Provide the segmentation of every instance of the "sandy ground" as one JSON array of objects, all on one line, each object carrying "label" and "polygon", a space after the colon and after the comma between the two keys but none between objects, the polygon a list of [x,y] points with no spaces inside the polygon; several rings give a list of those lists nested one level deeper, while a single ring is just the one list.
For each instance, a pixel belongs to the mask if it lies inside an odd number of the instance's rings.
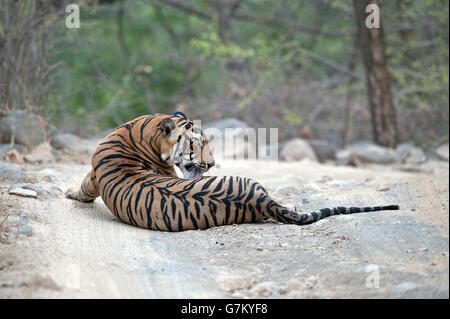
[{"label": "sandy ground", "polygon": [[[8,194],[9,183],[0,184],[0,216],[7,214],[24,217],[33,234],[11,236],[0,241],[0,298],[266,298],[449,298],[449,200],[449,163],[435,162],[427,164],[434,173],[408,173],[384,166],[373,166],[365,168],[338,167],[307,162],[290,163],[230,161],[219,161],[220,167],[213,170],[211,175],[237,175],[251,177],[261,182],[274,196],[287,205],[294,205],[304,212],[323,207],[392,204],[399,204],[402,210],[332,217],[307,226],[284,225],[273,223],[264,223],[218,227],[203,231],[189,231],[178,233],[159,232],[136,228],[119,222],[107,209],[100,198],[93,204],[81,204],[61,198],[55,199],[29,199]],[[33,177],[45,167],[62,173],[52,181],[62,190],[79,185],[89,166],[59,163],[45,166],[22,166]]]}]

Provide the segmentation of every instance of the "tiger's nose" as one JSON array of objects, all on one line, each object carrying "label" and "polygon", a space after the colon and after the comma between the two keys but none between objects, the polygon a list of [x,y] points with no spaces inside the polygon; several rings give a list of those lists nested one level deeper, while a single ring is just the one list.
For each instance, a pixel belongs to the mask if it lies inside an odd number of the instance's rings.
[{"label": "tiger's nose", "polygon": [[215,165],[215,162],[213,161],[209,163],[202,163],[199,165],[200,167],[203,171],[207,171],[207,170]]}]

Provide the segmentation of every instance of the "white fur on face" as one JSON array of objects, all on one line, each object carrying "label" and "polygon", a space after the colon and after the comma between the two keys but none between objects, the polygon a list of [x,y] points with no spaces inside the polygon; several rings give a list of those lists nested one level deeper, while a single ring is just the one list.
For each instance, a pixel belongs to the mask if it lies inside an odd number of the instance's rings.
[{"label": "white fur on face", "polygon": [[[170,154],[161,154],[161,160],[168,161],[180,169],[185,179],[190,179],[202,176],[202,172],[198,165],[201,163],[201,157],[203,145],[203,137],[199,129],[194,128],[194,129],[179,131],[181,130],[173,131],[169,139],[178,140],[181,133],[181,139],[173,145]],[[188,164],[196,164],[194,168],[193,166]],[[193,148],[191,151],[191,141]],[[185,168],[189,166],[189,170]]]},{"label": "white fur on face", "polygon": [[161,160],[165,162],[169,157],[169,155],[167,154],[161,154]]}]

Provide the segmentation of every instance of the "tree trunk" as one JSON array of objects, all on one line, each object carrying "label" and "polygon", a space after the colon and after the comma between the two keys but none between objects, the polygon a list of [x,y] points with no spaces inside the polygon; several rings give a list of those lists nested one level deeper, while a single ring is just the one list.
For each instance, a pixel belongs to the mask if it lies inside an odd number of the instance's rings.
[{"label": "tree trunk", "polygon": [[366,71],[366,77],[368,96],[372,119],[372,124],[374,139],[377,144],[388,147],[396,147],[398,136],[395,111],[391,91],[391,76],[388,70],[385,51],[383,27],[380,22],[379,28],[367,28],[365,22],[367,16],[371,13],[366,13],[366,7],[370,4],[375,4],[379,6],[379,0],[354,0],[354,6],[359,36],[359,44],[362,54]]}]

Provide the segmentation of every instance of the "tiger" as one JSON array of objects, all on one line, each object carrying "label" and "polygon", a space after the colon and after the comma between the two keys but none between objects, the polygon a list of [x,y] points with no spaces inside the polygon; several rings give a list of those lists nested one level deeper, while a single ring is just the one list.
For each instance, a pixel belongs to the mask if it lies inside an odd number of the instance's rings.
[{"label": "tiger", "polygon": [[[260,183],[249,178],[236,176],[204,176],[215,164],[208,140],[203,131],[181,112],[177,112],[172,115],[158,114],[141,116],[116,128],[99,144],[92,157],[92,167],[83,180],[79,188],[69,188],[66,193],[66,198],[83,202],[92,202],[100,196],[110,211],[123,222],[135,226],[152,230],[174,232],[190,230],[202,230],[217,226],[258,222],[269,219],[285,224],[306,225],[330,216],[336,215],[399,209],[398,205],[367,207],[345,207],[325,208],[309,213],[302,213],[287,208],[272,198]],[[184,177],[178,177],[174,167],[179,168]]]}]

